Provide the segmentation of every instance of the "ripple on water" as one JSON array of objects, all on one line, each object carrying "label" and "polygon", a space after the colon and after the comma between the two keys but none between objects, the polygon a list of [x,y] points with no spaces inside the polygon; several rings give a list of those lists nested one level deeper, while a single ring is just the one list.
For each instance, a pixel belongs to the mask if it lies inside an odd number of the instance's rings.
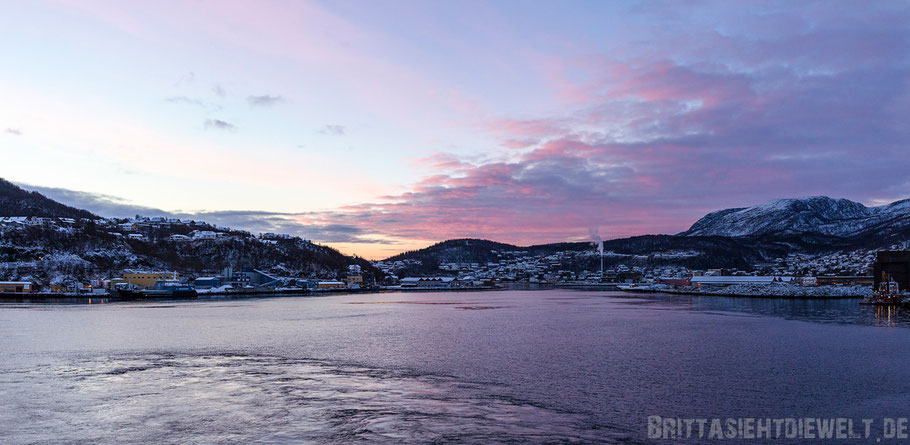
[{"label": "ripple on water", "polygon": [[[3,435],[28,443],[66,439],[76,442],[105,443],[143,442],[160,443],[248,443],[252,441],[274,443],[309,441],[328,442],[392,441],[403,442],[450,441],[484,443],[517,441],[528,442],[600,442],[627,439],[627,435],[593,424],[583,415],[560,411],[495,394],[490,384],[463,382],[450,377],[405,375],[389,371],[338,365],[319,361],[243,355],[163,355],[108,356],[19,370],[0,376],[0,402],[9,409],[0,415],[0,424],[9,425]],[[22,391],[34,395],[26,399],[15,396]]]}]

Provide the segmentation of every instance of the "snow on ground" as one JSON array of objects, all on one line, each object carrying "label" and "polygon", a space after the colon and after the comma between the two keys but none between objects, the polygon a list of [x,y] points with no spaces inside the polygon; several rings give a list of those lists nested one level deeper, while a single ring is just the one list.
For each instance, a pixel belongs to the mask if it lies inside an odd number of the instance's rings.
[{"label": "snow on ground", "polygon": [[226,286],[214,287],[207,289],[197,289],[197,293],[201,294],[216,293],[220,293],[225,292],[229,289],[232,289],[232,286],[228,285],[224,285]]},{"label": "snow on ground", "polygon": [[864,297],[874,294],[874,290],[869,286],[804,286],[788,284],[772,284],[766,285],[742,284],[715,289],[703,287],[695,292],[711,295],[750,296],[785,297],[810,298],[837,297]]}]

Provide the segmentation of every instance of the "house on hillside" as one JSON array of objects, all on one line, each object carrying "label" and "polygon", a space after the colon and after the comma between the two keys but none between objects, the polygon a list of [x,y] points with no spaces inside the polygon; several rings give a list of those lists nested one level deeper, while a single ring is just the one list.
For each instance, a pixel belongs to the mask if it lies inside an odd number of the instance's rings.
[{"label": "house on hillside", "polygon": [[216,239],[219,235],[213,231],[197,230],[193,230],[190,235],[195,240],[212,240]]}]

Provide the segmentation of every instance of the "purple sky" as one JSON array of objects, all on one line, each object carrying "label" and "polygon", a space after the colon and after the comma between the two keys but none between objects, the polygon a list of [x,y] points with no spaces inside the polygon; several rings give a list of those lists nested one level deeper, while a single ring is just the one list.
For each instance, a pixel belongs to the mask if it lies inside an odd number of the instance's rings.
[{"label": "purple sky", "polygon": [[523,244],[586,239],[593,230],[605,238],[682,231],[707,212],[785,197],[828,195],[875,205],[910,196],[910,7],[904,2],[695,2],[537,2],[299,1],[157,3],[48,0],[10,4],[0,19],[5,67],[0,73],[0,148],[5,159],[0,176],[110,216],[139,210],[201,216],[252,230],[291,232],[375,259],[447,238],[470,236]]}]

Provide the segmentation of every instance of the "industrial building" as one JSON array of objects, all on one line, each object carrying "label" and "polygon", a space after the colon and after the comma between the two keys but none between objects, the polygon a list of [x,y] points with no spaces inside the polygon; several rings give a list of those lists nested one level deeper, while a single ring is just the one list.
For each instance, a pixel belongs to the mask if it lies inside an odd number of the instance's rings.
[{"label": "industrial building", "polygon": [[215,287],[219,287],[221,284],[221,279],[218,277],[199,277],[194,280],[193,285],[198,289],[209,289]]},{"label": "industrial building", "polygon": [[401,280],[401,287],[405,288],[410,287],[427,287],[431,288],[448,287],[452,287],[455,277],[409,277]]},{"label": "industrial building", "polygon": [[881,282],[888,279],[896,281],[901,291],[910,290],[910,251],[878,251],[873,268],[874,285],[877,290]]},{"label": "industrial building", "polygon": [[346,288],[346,284],[343,282],[335,280],[329,281],[320,281],[316,284],[318,289],[342,289]]},{"label": "industrial building", "polygon": [[257,269],[246,267],[242,268],[240,272],[235,272],[231,266],[224,269],[221,279],[221,284],[228,285],[235,287],[276,287],[279,283],[277,277]]},{"label": "industrial building", "polygon": [[124,281],[130,284],[145,288],[152,288],[158,280],[179,280],[179,274],[175,272],[141,272],[139,273],[124,273],[122,277]]}]

